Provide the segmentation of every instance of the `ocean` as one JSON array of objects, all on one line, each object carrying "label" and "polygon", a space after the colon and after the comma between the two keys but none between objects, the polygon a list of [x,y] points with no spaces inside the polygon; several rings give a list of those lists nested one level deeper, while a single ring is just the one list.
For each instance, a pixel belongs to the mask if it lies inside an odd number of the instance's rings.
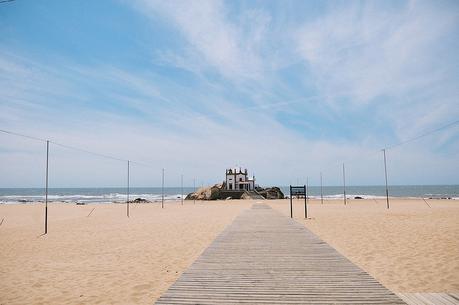
[{"label": "ocean", "polygon": [[[73,203],[77,202],[82,203],[101,203],[122,202],[126,201],[126,188],[116,187],[110,188],[49,188],[48,199],[51,202],[55,201]],[[389,197],[395,197],[426,198],[445,198],[459,200],[459,185],[399,185],[395,186],[389,186]],[[44,201],[44,188],[0,188],[0,203],[24,203]],[[353,198],[357,196],[368,199],[375,198],[384,198],[385,194],[385,186],[348,186],[346,189],[347,198]],[[130,199],[141,198],[156,202],[161,201],[162,194],[161,187],[130,187]],[[343,199],[343,186],[323,186],[323,191],[324,199]],[[177,200],[181,198],[181,187],[164,187],[164,198],[168,201]],[[309,194],[311,198],[320,198],[320,187],[312,185],[309,189]],[[189,193],[193,192],[193,188],[185,187],[183,189],[184,196]],[[287,197],[289,193],[289,187],[284,185],[281,189]]]}]

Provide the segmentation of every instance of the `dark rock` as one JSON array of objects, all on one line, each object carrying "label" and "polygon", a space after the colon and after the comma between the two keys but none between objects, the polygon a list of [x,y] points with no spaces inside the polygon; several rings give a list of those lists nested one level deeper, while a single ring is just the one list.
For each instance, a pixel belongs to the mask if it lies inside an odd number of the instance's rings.
[{"label": "dark rock", "polygon": [[363,197],[359,196],[355,196],[354,199],[365,199]]},{"label": "dark rock", "polygon": [[279,187],[272,187],[268,188],[257,188],[257,193],[258,193],[266,199],[284,199],[285,197],[283,193],[280,189]]},{"label": "dark rock", "polygon": [[137,198],[128,202],[133,203],[148,203],[151,202],[147,200],[142,198]]}]

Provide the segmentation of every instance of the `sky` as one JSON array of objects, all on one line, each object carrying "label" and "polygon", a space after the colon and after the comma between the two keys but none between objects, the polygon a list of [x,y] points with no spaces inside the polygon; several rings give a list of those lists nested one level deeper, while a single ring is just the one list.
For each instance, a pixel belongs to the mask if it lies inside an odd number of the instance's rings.
[{"label": "sky", "polygon": [[[411,139],[459,119],[459,3],[455,1],[191,1],[103,0],[96,1],[16,0],[0,4],[0,128],[133,162],[131,169],[131,186],[160,186],[162,167],[166,171],[166,186],[179,186],[181,174],[185,185],[218,183],[223,180],[226,168],[241,166],[256,176],[259,185],[284,185],[309,182],[316,186],[322,171],[325,185],[342,184],[342,163],[346,165],[346,180],[348,185],[383,185],[384,179],[383,148]],[[388,184],[459,184],[459,123],[387,151]],[[110,159],[50,144],[50,187],[121,186],[126,183],[127,162]],[[0,133],[0,187],[43,187],[46,149],[44,142]]]}]

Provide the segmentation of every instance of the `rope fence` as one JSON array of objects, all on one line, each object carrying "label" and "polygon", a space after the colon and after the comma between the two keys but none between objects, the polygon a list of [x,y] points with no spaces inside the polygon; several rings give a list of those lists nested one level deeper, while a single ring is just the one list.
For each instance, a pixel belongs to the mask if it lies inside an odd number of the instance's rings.
[{"label": "rope fence", "polygon": [[[130,218],[131,171],[131,166],[134,165],[151,168],[156,168],[153,165],[142,161],[132,160],[92,151],[85,149],[42,138],[37,137],[24,134],[3,129],[0,129],[0,133],[36,141],[46,144],[46,155],[45,178],[44,201],[45,206],[44,217],[44,234],[48,234],[48,211],[49,179],[50,155],[50,146],[53,145],[66,149],[76,151],[95,156],[119,162],[126,163],[126,217]],[[162,169],[161,184],[161,208],[165,208],[165,168]],[[183,204],[184,191],[183,182],[183,173],[180,177],[181,181],[181,186],[180,188],[181,192],[180,196],[182,206]],[[193,189],[196,190],[196,179],[193,179]],[[92,214],[95,209],[94,207],[87,216],[88,217]],[[194,205],[196,202],[194,199]]]},{"label": "rope fence", "polygon": [[[45,197],[44,201],[45,205],[44,218],[44,234],[48,234],[48,204],[50,153],[52,146],[59,147],[69,150],[75,151],[126,164],[126,216],[130,218],[131,169],[132,165],[149,168],[158,168],[152,164],[147,162],[129,159],[89,150],[47,139],[24,134],[4,129],[0,129],[0,133],[40,142],[46,144],[45,191],[44,189]],[[452,122],[409,139],[404,140],[392,145],[388,145],[381,149],[366,156],[371,157],[381,154],[382,159],[384,166],[385,190],[386,208],[390,209],[390,196],[388,182],[387,159],[388,159],[387,152],[398,148],[402,146],[441,131],[458,126],[459,120]],[[335,165],[331,164],[328,168],[333,170],[342,167],[342,182],[343,204],[347,205],[347,201],[346,170],[350,164],[361,161],[362,157],[357,160],[345,162],[340,162]],[[164,208],[165,196],[165,169],[161,168],[161,208]],[[325,170],[322,170],[319,175],[320,185],[320,203],[324,204],[324,174]],[[309,181],[310,176],[307,176],[305,185],[300,187],[304,187],[305,197],[305,206],[311,195]],[[184,176],[181,173],[180,180],[181,205],[183,205],[184,188],[183,183]],[[193,178],[193,190],[196,191],[196,178]],[[86,216],[88,217],[93,213],[94,209]],[[423,198],[426,205],[430,207],[427,201]],[[197,200],[193,200],[194,205]]]}]

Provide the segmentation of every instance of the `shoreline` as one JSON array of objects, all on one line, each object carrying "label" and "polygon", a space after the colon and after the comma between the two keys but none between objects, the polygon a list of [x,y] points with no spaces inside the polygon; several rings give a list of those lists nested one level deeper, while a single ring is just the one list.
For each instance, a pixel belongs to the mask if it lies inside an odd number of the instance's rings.
[{"label": "shoreline", "polygon": [[[120,199],[115,201],[94,201],[72,200],[48,200],[48,203],[77,204],[75,205],[109,204],[124,204],[127,202]],[[405,196],[389,196],[389,200],[448,200],[452,201],[459,200],[459,197],[427,197]],[[386,196],[368,195],[357,195],[351,194],[346,196],[346,200],[363,201],[361,202],[376,200],[386,200]],[[11,204],[36,204],[45,203],[45,200],[30,200],[8,201],[0,200],[0,204],[10,205]],[[132,201],[136,199],[147,200],[140,203],[144,204],[150,204],[161,203],[161,199],[149,200],[141,196],[134,196],[131,197],[130,203],[137,203]],[[332,202],[345,200],[343,195],[330,195],[323,197],[323,200]],[[164,198],[164,202],[173,203],[180,202],[180,195],[178,196]],[[220,202],[235,201],[240,199],[223,200],[225,199],[219,199],[215,200],[198,200],[205,202]],[[321,200],[321,196],[307,196],[309,201]],[[274,200],[286,200],[290,198],[287,196],[283,199],[267,199],[268,202]],[[186,202],[194,201],[189,199],[185,199],[186,195],[184,193],[183,197]],[[298,198],[294,197],[292,198],[296,200]]]},{"label": "shoreline", "polygon": [[[48,202],[63,202],[99,203],[126,202],[127,191],[126,187],[78,188],[49,188],[48,197]],[[406,199],[423,198],[428,200],[432,200],[442,198],[450,198],[454,200],[459,200],[459,185],[405,185],[389,186],[389,195],[390,199]],[[163,195],[165,200],[169,201],[173,201],[199,190],[199,188],[183,187],[166,187],[163,193],[161,188],[155,187],[131,187],[129,193],[130,199],[141,198],[151,201],[160,201]],[[44,188],[0,188],[0,204],[19,203],[26,203],[40,201],[44,201]],[[356,199],[357,197],[365,199],[386,199],[385,186],[377,185],[375,186],[346,186],[346,199]],[[324,199],[329,200],[338,200],[343,199],[343,186],[324,186],[322,194]],[[317,186],[310,186],[308,194],[311,199],[321,199],[321,188]],[[280,189],[286,197],[289,195],[289,186],[281,186]]]}]

